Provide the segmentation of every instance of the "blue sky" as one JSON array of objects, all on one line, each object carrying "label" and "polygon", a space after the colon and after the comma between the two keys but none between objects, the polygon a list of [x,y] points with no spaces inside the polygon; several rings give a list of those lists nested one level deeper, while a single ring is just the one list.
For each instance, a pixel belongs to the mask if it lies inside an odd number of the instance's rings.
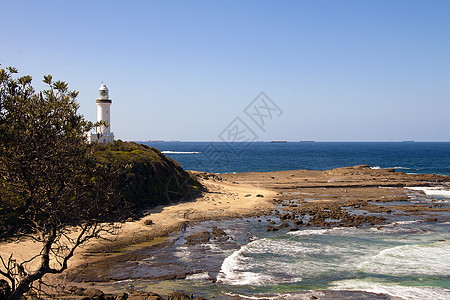
[{"label": "blue sky", "polygon": [[[219,140],[219,135],[237,116],[253,130],[258,140],[375,141],[450,141],[450,1],[415,1],[411,0],[367,1],[302,0],[294,1],[94,1],[0,1],[3,29],[0,38],[0,64],[16,66],[22,74],[32,74],[36,88],[42,89],[41,79],[44,74],[52,74],[54,78],[68,82],[71,88],[79,91],[80,114],[95,122],[96,114],[95,100],[102,81],[108,86],[112,100],[112,131],[122,140],[146,140],[151,139],[201,141]],[[243,111],[262,91],[282,110],[282,114],[268,121],[263,131]]]}]

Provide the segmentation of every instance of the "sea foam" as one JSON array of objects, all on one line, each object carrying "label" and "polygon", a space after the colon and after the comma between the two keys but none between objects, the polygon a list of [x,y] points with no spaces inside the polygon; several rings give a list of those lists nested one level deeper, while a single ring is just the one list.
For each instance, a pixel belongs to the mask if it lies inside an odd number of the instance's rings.
[{"label": "sea foam", "polygon": [[[291,260],[302,255],[308,255],[325,254],[333,251],[328,247],[318,247],[309,243],[303,245],[297,242],[286,240],[264,239],[260,239],[243,246],[225,259],[222,265],[217,281],[225,284],[236,285],[254,285],[258,286],[276,283],[289,283],[302,281],[302,277],[298,273],[299,266]],[[278,257],[274,261],[272,257]]]},{"label": "sea foam", "polygon": [[450,241],[440,241],[423,245],[404,245],[386,249],[381,251],[377,254],[366,261],[361,263],[358,267],[363,271],[378,274],[387,274],[397,276],[448,276],[450,269]]},{"label": "sea foam", "polygon": [[419,300],[428,299],[450,299],[450,291],[446,289],[434,287],[406,286],[402,286],[390,283],[377,282],[369,279],[352,279],[348,280],[336,281],[332,283],[332,287],[329,289],[340,290],[358,290],[375,293],[383,293],[401,299]]},{"label": "sea foam", "polygon": [[419,191],[423,191],[427,196],[438,196],[448,198],[450,198],[450,191],[440,187],[408,187],[408,189],[413,190]]}]

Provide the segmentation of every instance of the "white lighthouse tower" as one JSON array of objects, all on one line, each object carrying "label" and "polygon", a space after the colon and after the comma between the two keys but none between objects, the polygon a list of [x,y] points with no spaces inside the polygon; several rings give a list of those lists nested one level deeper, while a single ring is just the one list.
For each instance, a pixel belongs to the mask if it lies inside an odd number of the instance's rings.
[{"label": "white lighthouse tower", "polygon": [[110,130],[110,107],[112,103],[111,99],[109,99],[109,91],[105,84],[102,84],[99,90],[99,97],[96,101],[97,109],[97,122],[102,122],[106,125],[102,125],[96,128],[96,132],[90,132],[88,135],[88,142],[97,142],[103,144],[112,143],[114,140],[114,134]]}]

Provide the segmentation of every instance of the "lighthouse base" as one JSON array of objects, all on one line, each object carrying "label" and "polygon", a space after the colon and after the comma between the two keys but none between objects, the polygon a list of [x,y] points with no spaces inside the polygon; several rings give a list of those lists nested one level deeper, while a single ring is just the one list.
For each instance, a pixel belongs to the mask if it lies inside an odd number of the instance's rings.
[{"label": "lighthouse base", "polygon": [[114,133],[110,132],[112,133],[98,134],[93,132],[89,132],[87,135],[87,140],[89,143],[93,143],[95,142],[100,144],[104,144],[113,143],[114,139]]}]

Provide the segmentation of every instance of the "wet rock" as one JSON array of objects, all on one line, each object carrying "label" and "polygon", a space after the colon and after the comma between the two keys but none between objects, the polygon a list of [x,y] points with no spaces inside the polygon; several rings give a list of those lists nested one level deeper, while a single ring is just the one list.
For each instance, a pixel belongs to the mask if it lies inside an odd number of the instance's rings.
[{"label": "wet rock", "polygon": [[144,292],[135,291],[126,299],[129,300],[163,300],[163,298],[159,295],[155,293],[149,292],[150,293]]},{"label": "wet rock", "polygon": [[212,234],[213,236],[218,237],[222,237],[227,235],[223,229],[215,227],[213,227]]},{"label": "wet rock", "polygon": [[251,195],[252,194],[247,194],[243,197],[250,197]]},{"label": "wet rock", "polygon": [[213,227],[211,234],[214,238],[215,239],[220,241],[221,242],[227,241],[229,238],[228,236],[223,229],[215,227]]},{"label": "wet rock", "polygon": [[168,275],[164,275],[162,276],[156,277],[156,279],[161,280],[169,280],[176,279],[176,274],[166,274]]},{"label": "wet rock", "polygon": [[176,275],[176,279],[185,279],[186,278],[186,274],[184,273],[177,273]]},{"label": "wet rock", "polygon": [[276,227],[278,229],[282,229],[288,227],[289,227],[289,223],[285,222],[280,225]]},{"label": "wet rock", "polygon": [[271,226],[267,226],[266,229],[266,231],[271,232],[277,231],[280,229]]},{"label": "wet rock", "polygon": [[294,224],[297,226],[303,225],[303,221],[301,220],[296,220],[298,219],[294,220]]},{"label": "wet rock", "polygon": [[283,213],[285,214],[280,215],[280,219],[283,220],[292,219],[292,215],[288,213]]},{"label": "wet rock", "polygon": [[187,245],[195,245],[209,242],[210,238],[210,233],[206,231],[202,231],[204,232],[200,232],[192,234],[186,237],[185,240]]},{"label": "wet rock", "polygon": [[428,218],[424,221],[429,222],[436,222],[439,220],[436,218],[434,218],[430,217],[432,218]]},{"label": "wet rock", "polygon": [[189,300],[193,299],[192,295],[188,295],[184,293],[180,292],[174,292],[168,296],[167,300]]}]

